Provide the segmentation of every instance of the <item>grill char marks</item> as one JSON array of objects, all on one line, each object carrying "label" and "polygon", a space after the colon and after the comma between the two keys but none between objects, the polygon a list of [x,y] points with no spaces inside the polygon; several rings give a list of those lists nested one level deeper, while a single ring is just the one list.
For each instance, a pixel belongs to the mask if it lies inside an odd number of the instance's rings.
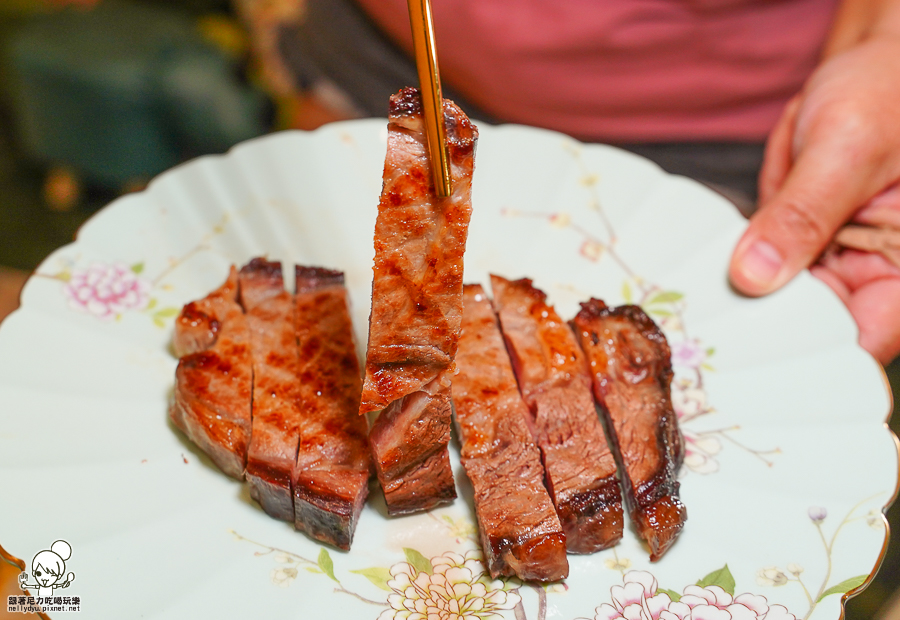
[{"label": "grill char marks", "polygon": [[237,478],[246,477],[252,495],[269,515],[291,522],[317,540],[348,550],[365,500],[372,469],[365,418],[358,415],[361,379],[342,272],[313,267],[296,267],[296,296],[284,291],[281,263],[255,258],[238,272],[233,266],[226,284],[203,299],[186,305],[176,321],[173,348],[181,357],[176,374],[175,399],[170,412],[173,421],[226,473]]},{"label": "grill char marks", "polygon": [[249,329],[254,372],[252,433],[248,454],[246,473],[251,495],[271,517],[294,522],[294,510],[291,484],[297,453],[301,421],[299,386],[297,380],[299,366],[293,320],[294,306],[291,296],[284,289],[280,263],[256,257],[240,270],[241,304],[245,310]]},{"label": "grill char marks", "polygon": [[687,512],[678,495],[679,487],[676,475],[683,459],[683,442],[671,402],[670,387],[672,376],[670,350],[664,335],[647,315],[637,306],[608,307],[600,300],[592,299],[584,304],[573,322],[577,337],[587,356],[596,400],[600,405],[615,436],[615,446],[624,467],[623,486],[630,513],[640,536],[646,540],[651,550],[651,560],[658,560],[676,539],[687,517]]},{"label": "grill char marks", "polygon": [[302,415],[301,432],[293,481],[295,527],[305,531],[312,537],[345,550],[350,548],[356,525],[367,495],[371,466],[368,447],[366,418],[358,415],[361,386],[361,375],[354,342],[347,295],[341,272],[298,266],[295,273],[296,285],[294,327],[299,354],[298,379],[299,402]]},{"label": "grill char marks", "polygon": [[612,546],[622,538],[624,518],[615,460],[606,439],[591,393],[591,379],[587,372],[584,356],[571,330],[546,301],[546,295],[526,279],[511,281],[492,274],[491,279],[494,301],[521,392],[531,411],[535,439],[541,451],[549,490],[565,532],[568,551],[572,553],[590,553]]},{"label": "grill char marks", "polygon": [[450,157],[454,193],[446,199],[437,198],[432,184],[420,107],[409,102],[420,99],[416,89],[404,89],[391,98],[387,152],[384,170],[384,182],[374,233],[375,251],[372,305],[361,413],[382,409],[392,402],[421,388],[450,366],[457,346],[461,313],[463,257],[471,209],[471,179],[477,130],[452,102],[444,101],[448,133],[456,137],[458,157]]},{"label": "grill char marks", "polygon": [[180,359],[176,371],[174,401],[170,410],[170,418],[224,473],[237,479],[242,479],[250,440],[252,375],[248,327],[243,313],[237,302],[238,290],[238,272],[232,267],[226,282],[205,298],[186,305],[176,320],[173,347]]},{"label": "grill char marks", "polygon": [[[450,377],[458,342],[462,308],[463,257],[471,209],[471,183],[477,130],[455,104],[443,101],[453,190],[451,197],[440,199],[435,195],[427,154],[419,93],[414,89],[404,89],[391,98],[383,186],[374,233],[375,254],[369,336],[360,413],[384,409],[369,435],[377,471],[391,515],[427,509],[456,497],[446,447],[449,438],[450,410]],[[419,446],[407,445],[410,438]]]},{"label": "grill char marks", "polygon": [[475,507],[484,554],[492,577],[515,575],[524,580],[553,581],[567,577],[566,537],[543,482],[543,469],[538,448],[534,443],[528,423],[529,412],[520,395],[498,325],[490,303],[481,286],[469,285],[464,288],[463,328],[456,360],[459,371],[454,380],[452,391],[461,444],[461,460],[474,487]]}]

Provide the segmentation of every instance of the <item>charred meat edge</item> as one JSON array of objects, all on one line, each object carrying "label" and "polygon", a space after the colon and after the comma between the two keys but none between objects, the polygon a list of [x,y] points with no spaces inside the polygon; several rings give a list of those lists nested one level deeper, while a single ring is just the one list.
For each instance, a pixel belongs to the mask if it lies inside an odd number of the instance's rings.
[{"label": "charred meat edge", "polygon": [[521,397],[497,321],[489,300],[480,285],[467,285],[464,289],[464,308],[462,334],[456,360],[459,370],[452,387],[458,432],[461,444],[461,461],[473,486],[476,515],[486,562],[492,578],[515,575],[524,580],[554,581],[567,577],[566,536],[544,484],[544,473],[539,449],[534,443],[529,425],[529,411]]},{"label": "charred meat edge", "polygon": [[532,427],[543,458],[548,488],[566,534],[569,553],[592,553],[615,545],[622,538],[624,519],[615,459],[609,447],[591,392],[591,380],[586,368],[583,354],[572,331],[547,301],[545,293],[534,286],[529,278],[513,281],[491,274],[492,289],[501,327],[523,397],[530,409]]},{"label": "charred meat edge", "polygon": [[648,542],[652,561],[658,560],[675,541],[687,518],[687,511],[679,496],[679,485],[676,476],[683,459],[683,441],[671,401],[670,384],[673,376],[668,343],[657,326],[639,307],[630,305],[610,309],[600,300],[592,299],[584,304],[572,323],[587,358],[593,381],[594,395],[607,419],[607,427],[612,431],[617,459],[623,467],[623,486],[630,514],[640,536]]}]

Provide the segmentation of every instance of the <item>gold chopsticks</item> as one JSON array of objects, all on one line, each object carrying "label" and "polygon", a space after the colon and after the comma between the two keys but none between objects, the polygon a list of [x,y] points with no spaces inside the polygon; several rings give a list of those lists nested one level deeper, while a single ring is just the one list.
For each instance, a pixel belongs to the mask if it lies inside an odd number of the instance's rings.
[{"label": "gold chopsticks", "polygon": [[428,148],[436,192],[439,197],[448,197],[452,191],[448,152],[446,148],[446,134],[443,119],[443,101],[436,53],[430,0],[407,0],[422,101]]}]

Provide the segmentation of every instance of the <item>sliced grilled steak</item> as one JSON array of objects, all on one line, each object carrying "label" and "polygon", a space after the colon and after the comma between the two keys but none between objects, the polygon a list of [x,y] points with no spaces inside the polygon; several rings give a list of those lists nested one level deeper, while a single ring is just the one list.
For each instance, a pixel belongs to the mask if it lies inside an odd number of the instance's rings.
[{"label": "sliced grilled steak", "polygon": [[484,554],[492,577],[515,575],[524,580],[553,581],[567,577],[566,536],[543,482],[544,474],[539,452],[529,429],[529,411],[521,397],[496,319],[489,300],[480,285],[467,285],[464,289],[464,309],[461,338],[456,360],[459,371],[453,382],[452,391],[461,444],[461,460],[474,488],[475,507]]},{"label": "sliced grilled steak", "polygon": [[294,326],[299,353],[299,402],[302,415],[300,439],[293,482],[295,527],[307,532],[312,538],[349,550],[358,519],[368,492],[368,480],[372,469],[367,440],[366,417],[358,415],[362,379],[356,353],[347,295],[342,272],[298,266],[295,271],[296,284]]},{"label": "sliced grilled steak", "polygon": [[175,396],[169,417],[224,473],[238,479],[243,477],[251,428],[252,369],[247,321],[238,302],[238,274],[233,266],[224,284],[205,298],[186,304],[176,320],[173,347],[180,358],[176,371]]},{"label": "sliced grilled steak", "polygon": [[[377,471],[391,515],[424,510],[456,496],[445,447],[449,438],[450,407],[449,378],[458,341],[462,307],[463,258],[471,209],[471,181],[477,130],[455,103],[443,101],[453,188],[452,196],[441,200],[436,196],[429,167],[420,96],[416,89],[405,89],[391,97],[383,186],[375,228],[375,259],[367,355],[360,413],[385,409],[369,435]],[[404,446],[407,437],[415,437],[418,447]]]},{"label": "sliced grilled steak", "polygon": [[240,270],[240,301],[245,310],[249,327],[254,374],[252,431],[245,474],[252,496],[271,517],[294,522],[294,510],[291,484],[297,453],[301,418],[298,379],[299,362],[294,327],[294,305],[290,294],[284,290],[281,263],[255,258]]},{"label": "sliced grilled steak", "polygon": [[510,281],[492,274],[491,281],[495,305],[522,395],[532,414],[536,441],[541,450],[549,490],[565,532],[568,551],[574,553],[590,553],[612,546],[622,537],[624,520],[615,460],[607,442],[591,393],[591,380],[586,368],[584,356],[571,330],[546,300],[546,295],[534,287],[529,279]]},{"label": "sliced grilled steak", "polygon": [[687,511],[679,497],[676,476],[683,459],[683,441],[671,402],[670,386],[672,375],[669,347],[664,335],[655,324],[639,307],[628,305],[612,309],[599,300],[593,299],[584,304],[573,322],[577,337],[586,354],[593,380],[594,395],[607,417],[607,427],[613,430],[615,448],[624,467],[623,486],[630,513],[640,535],[651,547],[651,560],[658,560],[675,540],[687,517]]},{"label": "sliced grilled steak", "polygon": [[377,475],[384,491],[388,512],[392,516],[403,515],[430,509],[453,500],[456,496],[448,449],[452,414],[450,384],[450,371],[446,370],[420,389],[389,404],[375,421],[369,435]]}]

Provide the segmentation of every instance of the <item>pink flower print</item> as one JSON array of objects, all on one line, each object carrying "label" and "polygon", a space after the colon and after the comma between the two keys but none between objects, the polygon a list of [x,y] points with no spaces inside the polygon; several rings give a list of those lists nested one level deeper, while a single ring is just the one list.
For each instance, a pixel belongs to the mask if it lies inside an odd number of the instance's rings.
[{"label": "pink flower print", "polygon": [[672,384],[672,390],[671,395],[673,408],[678,416],[679,420],[685,421],[711,411],[707,403],[707,397],[705,391],[701,388],[697,386],[695,382],[689,379],[679,379]]},{"label": "pink flower print", "polygon": [[549,216],[550,225],[556,228],[564,228],[568,227],[571,223],[571,216],[567,213],[562,212],[560,213],[554,213]]},{"label": "pink flower print", "polygon": [[685,441],[685,448],[684,465],[689,469],[698,473],[707,474],[717,472],[720,466],[714,457],[721,451],[721,443],[718,438],[708,435],[701,435],[684,428],[683,433]]},{"label": "pink flower print", "polygon": [[628,571],[623,578],[623,586],[612,586],[611,591],[612,604],[603,604],[596,609],[595,620],[660,620],[662,613],[673,603],[667,594],[655,594],[658,586],[654,575],[644,571]]},{"label": "pink flower print", "polygon": [[671,345],[671,355],[673,365],[697,369],[703,364],[707,357],[707,352],[701,346],[698,340],[685,340],[687,341],[678,342]]},{"label": "pink flower print", "polygon": [[827,510],[823,507],[817,506],[813,506],[809,508],[808,513],[809,518],[815,523],[819,523],[823,521],[827,516]]},{"label": "pink flower print", "polygon": [[713,585],[703,587],[692,585],[684,588],[682,597],[679,602],[690,608],[690,612],[685,616],[679,616],[683,619],[688,617],[692,620],[796,620],[795,616],[787,611],[785,607],[778,605],[769,605],[765,597],[748,593],[743,594],[733,597],[720,587]]},{"label": "pink flower print", "polygon": [[604,248],[602,244],[596,241],[588,239],[583,242],[579,250],[580,254],[592,261],[597,261],[601,258]]},{"label": "pink flower print", "polygon": [[110,265],[98,262],[83,270],[79,269],[73,270],[70,278],[63,290],[70,308],[82,312],[87,312],[103,320],[112,320],[126,310],[141,310],[147,307],[150,299],[149,295],[152,285],[139,277],[128,266],[121,263]]},{"label": "pink flower print", "polygon": [[797,620],[781,605],[769,605],[765,597],[748,593],[733,597],[721,587],[713,585],[703,587],[692,585],[685,587],[679,601],[675,602],[665,593],[657,594],[657,584],[653,575],[644,571],[630,571],[623,577],[623,586],[612,586],[611,591],[612,604],[603,604],[596,609],[595,620]]}]

